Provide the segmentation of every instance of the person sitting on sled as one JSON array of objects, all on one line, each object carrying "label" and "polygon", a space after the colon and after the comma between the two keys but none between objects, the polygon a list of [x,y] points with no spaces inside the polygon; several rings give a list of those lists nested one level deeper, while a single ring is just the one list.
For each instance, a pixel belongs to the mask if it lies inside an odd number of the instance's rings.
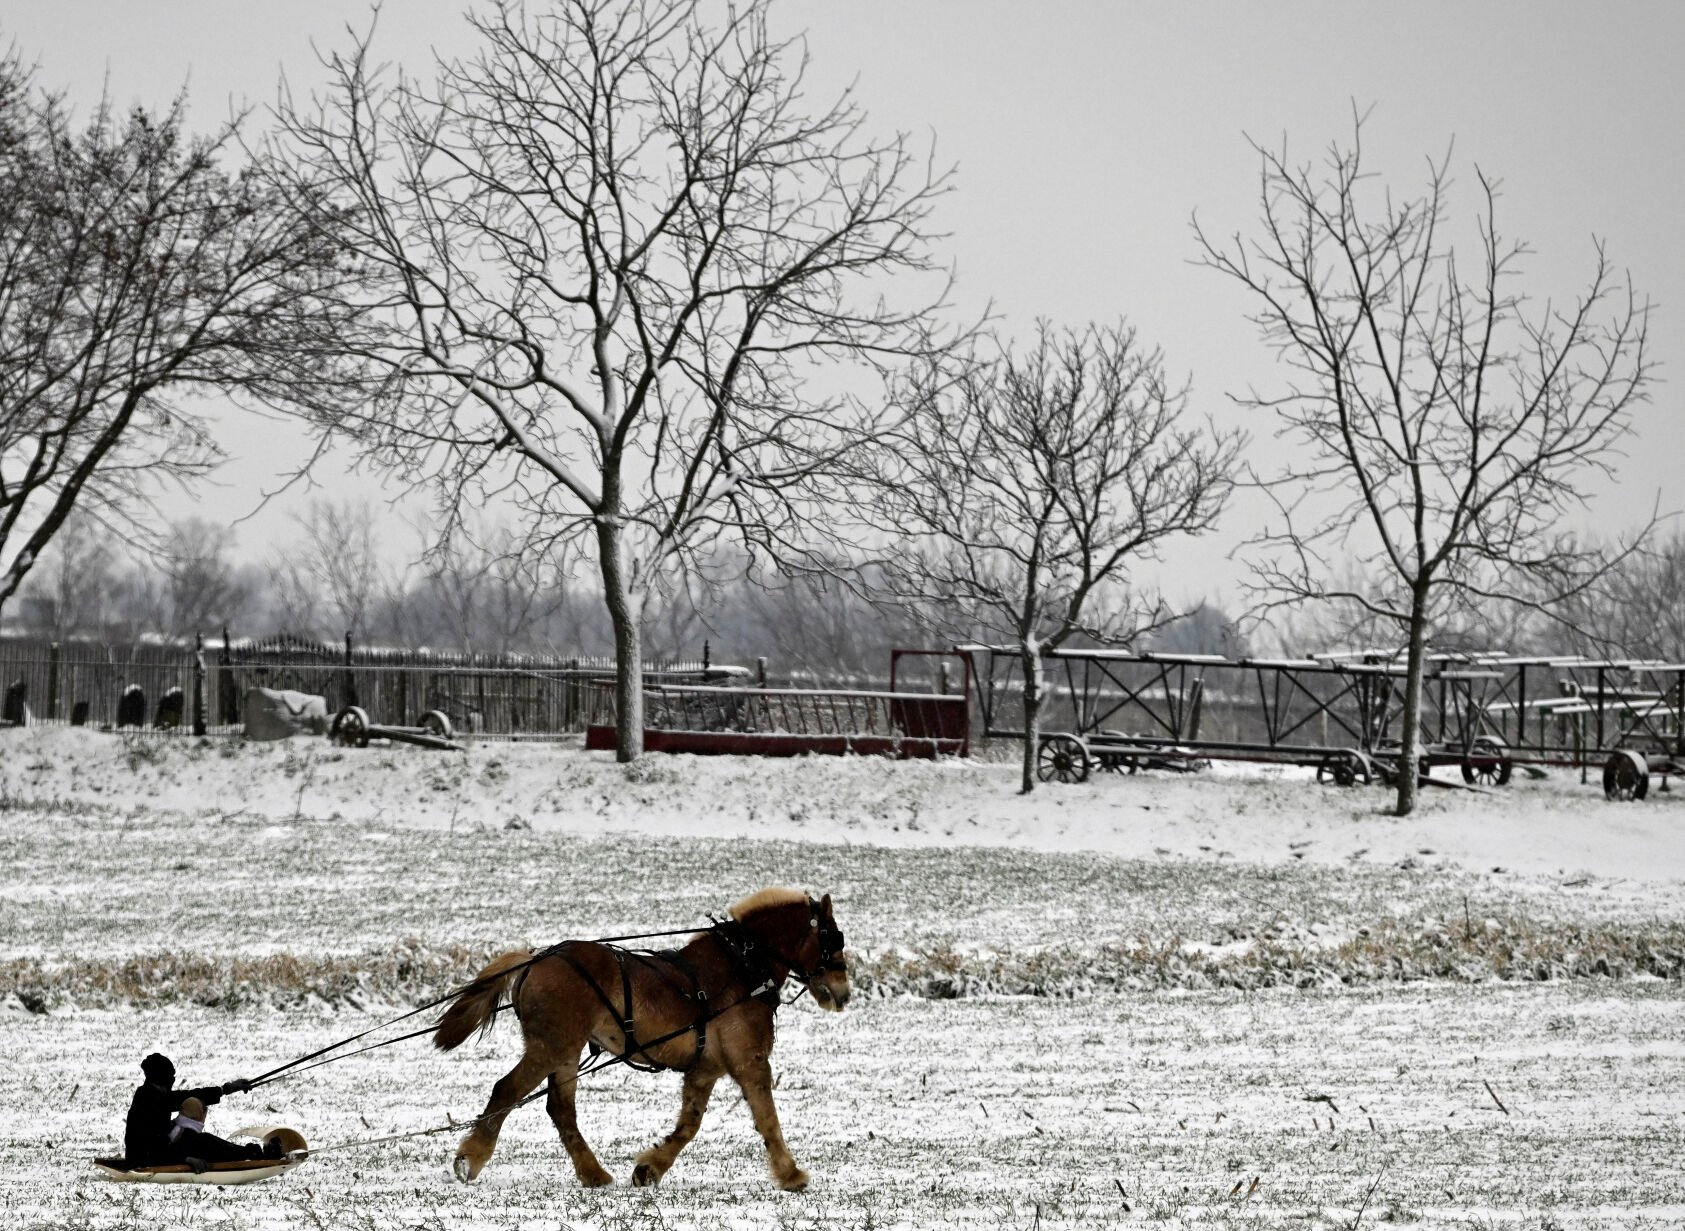
[{"label": "person sitting on sled", "polygon": [[[262,1146],[236,1144],[202,1131],[206,1106],[218,1103],[224,1095],[249,1091],[252,1083],[241,1078],[220,1086],[186,1089],[174,1088],[176,1068],[167,1057],[153,1052],[140,1063],[146,1081],[135,1091],[125,1124],[125,1157],[131,1167],[185,1162],[199,1171],[218,1161],[246,1161],[281,1156],[278,1147],[268,1154]],[[198,1115],[186,1115],[187,1123],[170,1121],[171,1112],[197,1111]]]}]

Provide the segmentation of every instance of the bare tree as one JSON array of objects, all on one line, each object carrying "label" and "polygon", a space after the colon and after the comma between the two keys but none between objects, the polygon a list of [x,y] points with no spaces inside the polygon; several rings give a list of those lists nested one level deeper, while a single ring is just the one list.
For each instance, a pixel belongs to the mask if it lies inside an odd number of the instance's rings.
[{"label": "bare tree", "polygon": [[[928,258],[927,213],[943,186],[899,139],[872,140],[848,96],[811,115],[803,95],[801,47],[768,36],[765,0],[719,10],[717,27],[703,23],[696,0],[570,0],[538,13],[510,0],[470,17],[477,55],[440,62],[432,83],[374,69],[367,37],[328,61],[334,86],[311,107],[281,108],[303,204],[325,184],[355,197],[362,212],[352,244],[366,274],[367,329],[330,340],[353,349],[379,384],[368,407],[328,422],[411,481],[435,483],[448,530],[456,510],[506,501],[518,511],[533,546],[579,535],[594,545],[618,656],[619,758],[641,751],[641,616],[663,579],[729,539],[758,551],[789,552],[818,530],[801,497],[810,476],[833,465],[845,424],[869,414],[855,398],[813,395],[813,373],[842,361],[883,362],[923,343],[923,325],[947,286]],[[904,311],[885,299],[896,273],[936,273],[942,288]]]},{"label": "bare tree", "polygon": [[147,560],[137,562],[124,574],[114,612],[119,622],[127,624],[130,635],[146,634],[177,641],[240,623],[252,600],[252,589],[230,557],[231,536],[225,527],[198,517],[172,522],[163,541]]},{"label": "bare tree", "polygon": [[896,539],[880,563],[890,595],[925,612],[955,612],[972,623],[960,635],[1006,634],[1018,648],[1024,680],[1025,744],[1022,791],[1034,789],[1044,653],[1077,634],[1112,643],[1136,637],[1167,616],[1158,600],[1129,592],[1133,567],[1156,555],[1164,539],[1209,530],[1226,502],[1241,440],[1236,434],[1185,426],[1187,392],[1166,381],[1162,353],[1141,347],[1133,329],[1122,324],[1063,331],[1042,323],[1033,345],[1020,355],[1008,350],[953,374],[933,367],[906,389],[906,424],[868,455],[875,466],[866,485],[872,523]]},{"label": "bare tree", "polygon": [[[1480,196],[1474,262],[1459,263],[1447,213],[1450,156],[1430,164],[1423,196],[1397,200],[1363,169],[1361,117],[1348,147],[1332,144],[1321,168],[1289,164],[1286,155],[1260,147],[1262,227],[1259,237],[1218,243],[1194,222],[1205,264],[1233,278],[1253,294],[1256,324],[1294,374],[1282,394],[1241,398],[1243,405],[1275,412],[1294,453],[1272,485],[1279,520],[1255,537],[1257,582],[1280,601],[1323,600],[1349,604],[1387,622],[1406,642],[1406,686],[1396,812],[1407,815],[1416,804],[1423,672],[1430,636],[1453,609],[1498,601],[1525,601],[1546,615],[1591,582],[1603,564],[1562,531],[1563,517],[1581,503],[1585,478],[1611,470],[1635,405],[1645,399],[1652,372],[1646,345],[1649,306],[1613,271],[1599,242],[1590,284],[1575,300],[1534,307],[1511,286],[1529,249],[1497,230],[1498,183],[1477,171]],[[1330,584],[1331,572],[1356,560],[1345,576],[1372,579],[1360,587]]]},{"label": "bare tree", "polygon": [[1230,659],[1246,656],[1250,651],[1247,641],[1236,622],[1217,606],[1202,602],[1156,631],[1150,639],[1150,649],[1160,653],[1201,654],[1217,654]]},{"label": "bare tree", "polygon": [[463,649],[503,653],[519,648],[534,649],[531,639],[534,629],[547,628],[553,618],[567,607],[570,596],[569,573],[572,561],[564,543],[548,554],[523,543],[520,535],[499,526],[483,531],[466,524],[436,544],[427,556],[430,595],[442,633]]},{"label": "bare tree", "polygon": [[291,630],[302,634],[321,635],[324,623],[323,607],[331,610],[334,618],[328,630],[332,636],[366,637],[373,607],[381,590],[383,554],[375,532],[374,512],[367,501],[317,501],[293,518],[304,538],[269,565],[268,572],[276,603]]},{"label": "bare tree", "polygon": [[99,635],[109,619],[111,595],[117,584],[117,559],[107,531],[84,514],[73,514],[64,525],[18,595],[24,625],[60,643],[75,635]]},{"label": "bare tree", "polygon": [[1685,661],[1685,532],[1677,530],[1626,555],[1591,589],[1573,599],[1565,616],[1574,630],[1570,643],[1576,653],[1616,655],[1674,662]]},{"label": "bare tree", "polygon": [[0,610],[75,509],[83,506],[137,540],[150,535],[144,506],[159,483],[186,482],[204,473],[220,456],[188,394],[211,389],[286,405],[323,391],[299,362],[298,335],[320,333],[321,294],[337,280],[339,253],[324,229],[334,212],[319,200],[311,222],[300,219],[252,175],[219,168],[237,133],[238,120],[206,139],[184,132],[182,99],[159,117],[137,109],[121,120],[104,101],[82,129],[75,129],[62,99],[39,92],[14,52],[0,59]]}]

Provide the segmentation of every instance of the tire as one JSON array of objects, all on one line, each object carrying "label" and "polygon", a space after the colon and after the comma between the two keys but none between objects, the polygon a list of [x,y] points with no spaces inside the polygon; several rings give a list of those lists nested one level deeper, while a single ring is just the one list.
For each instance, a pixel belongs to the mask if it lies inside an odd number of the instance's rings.
[{"label": "tire", "polygon": [[1042,738],[1036,761],[1037,777],[1042,782],[1055,781],[1068,784],[1086,781],[1090,772],[1090,761],[1086,747],[1079,738],[1067,734],[1053,734]]},{"label": "tire", "polygon": [[450,719],[443,711],[435,709],[427,712],[421,719],[419,725],[424,732],[445,740],[452,739],[453,729]]}]

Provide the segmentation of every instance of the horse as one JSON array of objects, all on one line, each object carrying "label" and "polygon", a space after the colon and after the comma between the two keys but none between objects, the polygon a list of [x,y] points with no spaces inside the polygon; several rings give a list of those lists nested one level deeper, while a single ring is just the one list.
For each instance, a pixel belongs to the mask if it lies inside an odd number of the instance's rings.
[{"label": "horse", "polygon": [[765,889],[731,906],[728,917],[693,935],[681,949],[658,952],[631,951],[596,941],[567,941],[540,951],[512,951],[493,959],[447,1008],[434,1029],[434,1046],[449,1052],[477,1030],[489,1030],[501,1008],[512,1007],[523,1031],[524,1055],[495,1085],[483,1112],[459,1144],[452,1170],[463,1183],[475,1180],[492,1156],[504,1118],[547,1080],[546,1106],[582,1185],[593,1188],[614,1182],[580,1134],[574,1096],[585,1046],[636,1067],[682,1071],[682,1097],[677,1125],[664,1139],[635,1157],[632,1181],[637,1187],[657,1184],[698,1131],[716,1081],[728,1073],[739,1086],[767,1151],[772,1178],[784,1190],[799,1191],[810,1182],[784,1140],[772,1094],[771,1052],[774,1040],[774,1015],[785,980],[795,979],[825,1011],[841,1011],[852,996],[842,933],[836,924],[829,895],[817,899],[790,889]]}]

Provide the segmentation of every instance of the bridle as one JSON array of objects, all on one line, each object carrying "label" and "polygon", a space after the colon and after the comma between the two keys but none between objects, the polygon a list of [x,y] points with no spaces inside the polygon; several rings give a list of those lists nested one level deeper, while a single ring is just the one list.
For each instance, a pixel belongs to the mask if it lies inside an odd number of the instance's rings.
[{"label": "bridle", "polygon": [[780,966],[805,985],[827,973],[846,973],[847,966],[843,956],[845,936],[832,919],[826,917],[821,904],[810,895],[806,897],[809,930],[814,933],[819,952],[819,959],[811,968],[763,938],[755,939],[740,921],[730,916],[714,920],[710,932],[725,946],[736,964],[756,987],[754,997],[770,997],[775,1004],[782,980],[775,967]]}]

